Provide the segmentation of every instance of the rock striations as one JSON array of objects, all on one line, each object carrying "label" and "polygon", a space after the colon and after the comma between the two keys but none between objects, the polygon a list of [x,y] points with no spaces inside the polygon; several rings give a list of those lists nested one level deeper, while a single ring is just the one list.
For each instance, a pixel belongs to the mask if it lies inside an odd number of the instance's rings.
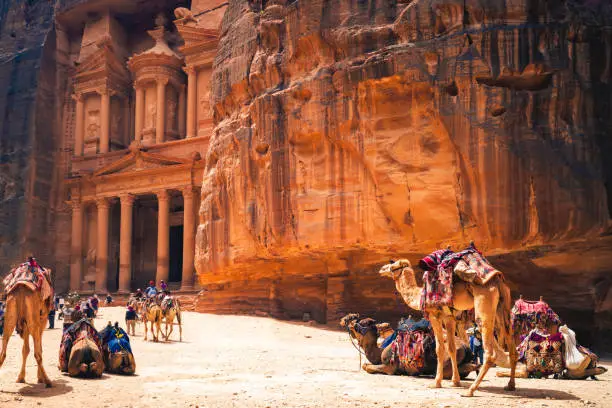
[{"label": "rock striations", "polygon": [[347,311],[393,316],[408,313],[388,282],[375,276],[380,264],[401,255],[412,259],[446,244],[458,248],[473,240],[503,269],[517,294],[542,295],[580,330],[610,317],[612,239],[606,238],[612,206],[612,139],[608,136],[612,125],[612,10],[607,1],[494,0],[489,2],[450,0],[308,0],[231,0],[222,22],[211,93],[216,124],[207,157],[196,246],[196,265],[204,290],[197,303],[198,310],[259,311],[291,317],[304,316],[330,323]]}]

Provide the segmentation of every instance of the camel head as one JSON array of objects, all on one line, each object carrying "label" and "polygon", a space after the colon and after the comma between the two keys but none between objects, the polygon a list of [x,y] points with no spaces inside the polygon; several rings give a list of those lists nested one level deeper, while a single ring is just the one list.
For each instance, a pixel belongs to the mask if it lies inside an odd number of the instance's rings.
[{"label": "camel head", "polygon": [[352,338],[356,338],[361,346],[362,339],[372,331],[375,337],[378,335],[378,325],[374,319],[368,318],[360,319],[359,314],[352,313],[354,314],[349,314],[342,318],[340,322],[340,326],[347,328]]},{"label": "camel head", "polygon": [[401,259],[397,261],[393,261],[381,267],[379,274],[384,277],[392,278],[393,280],[397,280],[405,270],[411,270],[412,272],[412,267],[410,262],[406,259]]}]

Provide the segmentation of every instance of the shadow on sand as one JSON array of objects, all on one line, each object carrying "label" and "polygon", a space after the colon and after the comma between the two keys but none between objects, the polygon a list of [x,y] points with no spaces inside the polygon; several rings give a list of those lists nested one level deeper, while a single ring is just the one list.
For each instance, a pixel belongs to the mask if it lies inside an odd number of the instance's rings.
[{"label": "shadow on sand", "polygon": [[27,384],[16,391],[10,391],[2,390],[1,393],[31,397],[47,398],[66,394],[72,391],[73,387],[69,385],[66,380],[60,379],[56,380],[52,380],[53,386],[50,388],[46,388],[44,384]]},{"label": "shadow on sand", "polygon": [[479,392],[495,394],[504,396],[508,398],[544,399],[549,398],[555,400],[569,401],[572,400],[580,400],[580,398],[565,391],[528,388],[521,388],[517,387],[516,391],[511,392],[507,391],[502,387],[486,386],[481,386],[476,393],[476,397],[480,394]]}]

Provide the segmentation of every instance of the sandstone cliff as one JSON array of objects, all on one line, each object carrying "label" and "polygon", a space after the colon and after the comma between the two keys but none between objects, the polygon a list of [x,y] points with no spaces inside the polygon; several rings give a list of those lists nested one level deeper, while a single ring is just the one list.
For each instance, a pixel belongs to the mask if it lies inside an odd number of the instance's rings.
[{"label": "sandstone cliff", "polygon": [[610,295],[611,240],[601,236],[608,230],[612,199],[611,141],[607,133],[612,129],[611,79],[612,11],[605,1],[468,1],[440,0],[407,1],[285,0],[231,0],[223,20],[213,79],[212,99],[216,124],[208,154],[196,250],[196,265],[206,291],[197,304],[200,310],[248,311],[254,309],[296,317],[307,311],[318,320],[332,323],[343,311],[377,311],[379,316],[396,316],[408,312],[394,294],[392,283],[377,278],[376,269],[391,257],[406,256],[414,260],[421,254],[451,243],[456,249],[473,239],[505,271],[517,294],[543,295],[581,330],[611,311],[600,306]]}]

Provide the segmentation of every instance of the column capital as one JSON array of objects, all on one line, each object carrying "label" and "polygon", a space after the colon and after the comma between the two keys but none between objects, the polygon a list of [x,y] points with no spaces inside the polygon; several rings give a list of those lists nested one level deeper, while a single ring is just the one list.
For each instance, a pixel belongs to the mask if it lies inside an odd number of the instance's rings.
[{"label": "column capital", "polygon": [[84,94],[80,92],[78,93],[74,93],[71,98],[77,102],[83,102],[84,100]]},{"label": "column capital", "polygon": [[96,204],[98,209],[103,208],[108,209],[110,206],[110,202],[109,198],[103,197],[99,197],[101,198],[96,198]]},{"label": "column capital", "polygon": [[193,198],[196,192],[196,188],[193,186],[188,186],[190,187],[185,187],[182,191],[182,193],[183,197],[188,198]]},{"label": "column capital", "polygon": [[158,86],[162,85],[163,86],[169,85],[168,84],[170,79],[164,76],[157,76],[155,79]]},{"label": "column capital", "polygon": [[145,84],[143,82],[139,81],[135,81],[133,84],[133,86],[134,90],[138,91],[139,90],[144,90],[145,88]]},{"label": "column capital", "polygon": [[195,67],[193,66],[187,66],[183,68],[184,72],[188,74],[186,75],[192,75],[196,74],[197,71]]},{"label": "column capital", "polygon": [[160,190],[153,192],[156,194],[158,201],[168,201],[169,199],[169,194],[168,190],[167,190],[163,189],[165,190]]},{"label": "column capital", "polygon": [[129,205],[129,206],[133,205],[134,202],[136,198],[136,196],[132,194],[126,193],[119,195],[121,205]]},{"label": "column capital", "polygon": [[70,201],[70,205],[73,211],[82,209],[82,204],[83,204],[80,198],[74,198]]},{"label": "column capital", "polygon": [[96,93],[97,93],[102,96],[109,95],[110,97],[110,90],[108,88],[104,87],[96,89]]}]

